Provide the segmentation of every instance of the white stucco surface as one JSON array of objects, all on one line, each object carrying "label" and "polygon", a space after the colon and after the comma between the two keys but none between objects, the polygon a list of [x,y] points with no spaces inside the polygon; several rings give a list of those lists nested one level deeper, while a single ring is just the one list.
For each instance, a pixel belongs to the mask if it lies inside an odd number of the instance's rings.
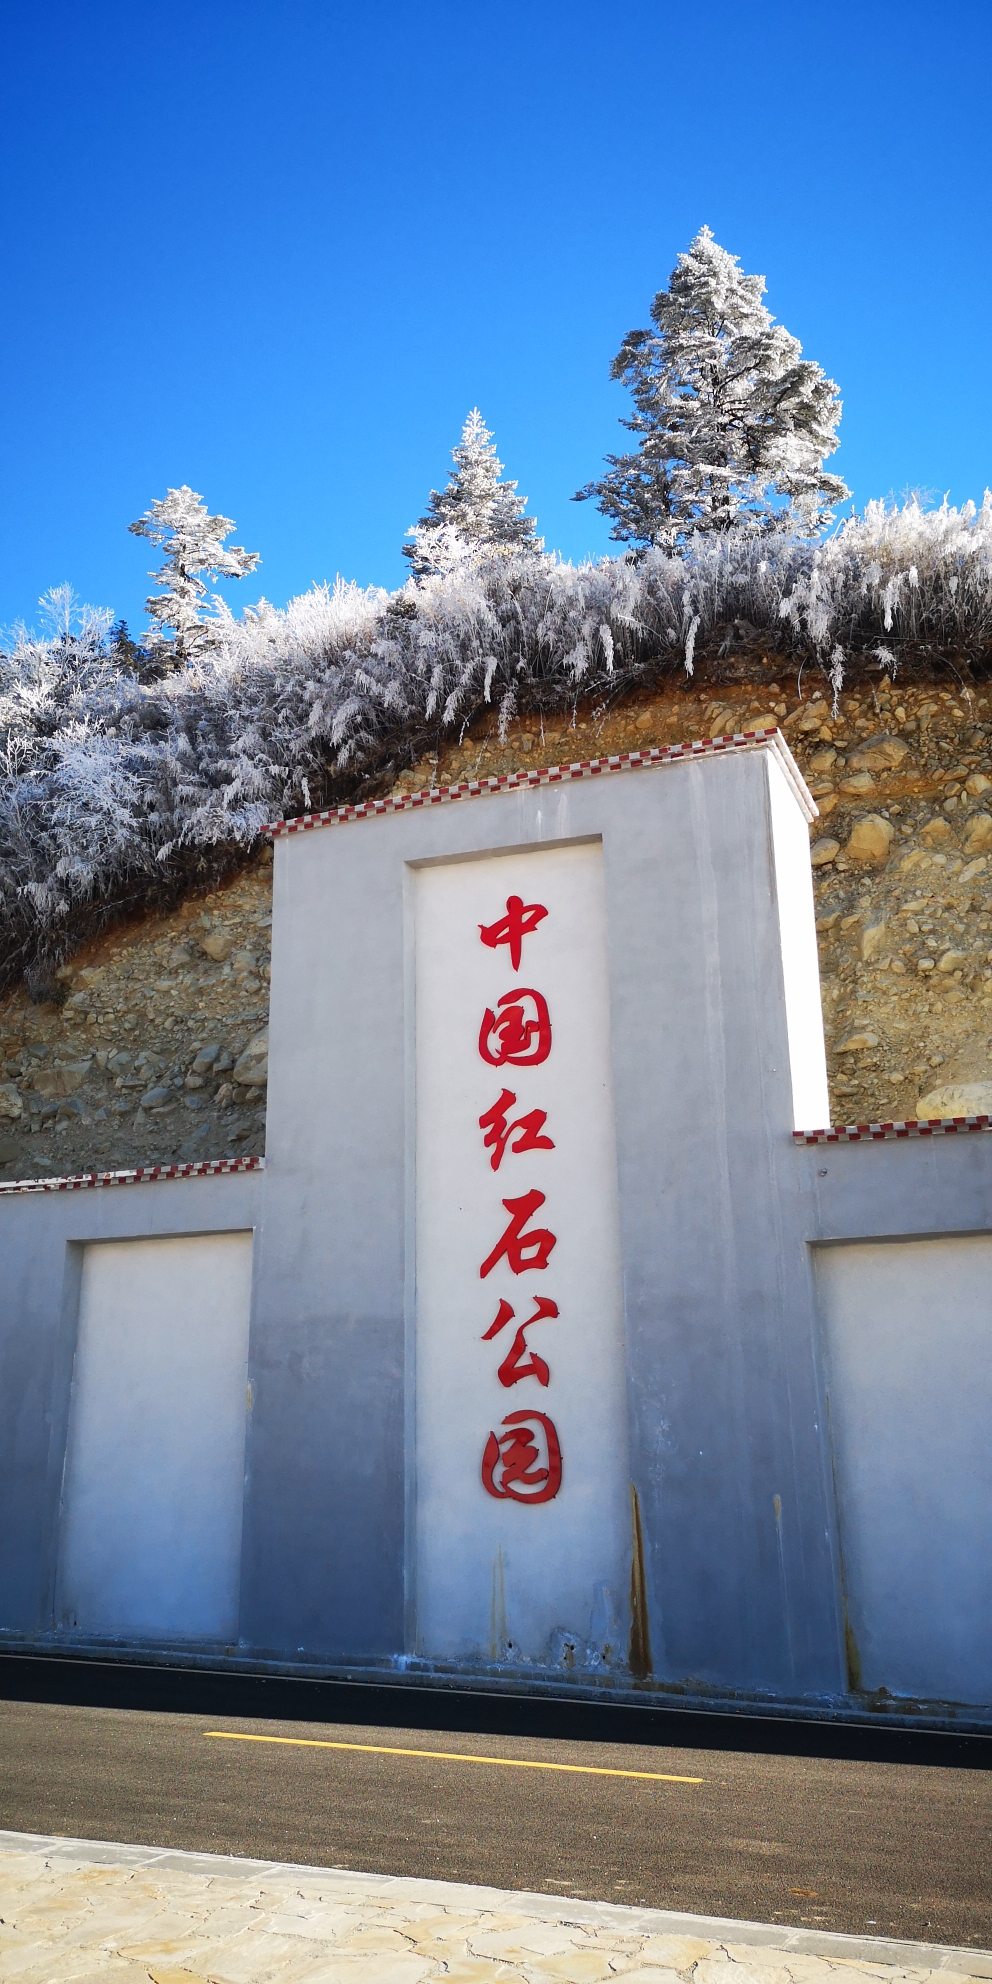
[{"label": "white stucco surface", "polygon": [[[416,1358],[417,1636],[419,1651],[433,1657],[545,1657],[558,1629],[598,1648],[626,1644],[630,1530],[614,1114],[611,1072],[602,850],[597,842],[425,867],[415,872],[417,1132],[417,1313]],[[561,1440],[562,1480],[555,1499],[530,1506],[487,1493],[480,1470],[487,1439],[509,1413],[524,1410],[548,1414]],[[552,1023],[552,1050],[538,1065],[488,1066],[479,1051],[480,1021],[515,984],[544,994]],[[534,1190],[546,1196],[528,1223],[557,1237],[546,1267],[513,1272],[505,1257],[483,1278],[479,1269],[509,1223],[503,1201]],[[542,1109],[554,1148],[515,1153],[508,1145],[495,1172],[479,1120],[506,1088],[515,1096],[511,1119]],[[531,1375],[505,1386],[497,1372],[539,1296],[553,1299],[560,1313],[528,1328],[527,1343],[550,1367],[548,1384]],[[498,922],[512,894],[549,912],[524,939],[516,971],[507,946],[488,948],[479,929]],[[481,1341],[505,1300],[515,1315],[492,1341]]]},{"label": "white stucco surface", "polygon": [[779,762],[769,753],[766,758],[772,832],[774,883],[778,898],[778,911],[795,1129],[824,1128],[831,1121],[823,1022],[808,828]]},{"label": "white stucco surface", "polygon": [[974,1234],[817,1248],[817,1273],[827,1340],[831,1417],[848,1614],[865,1689],[985,1704],[992,1696],[992,1235]]},{"label": "white stucco surface", "polygon": [[171,1639],[228,1639],[236,1637],[242,1517],[252,1234],[236,1232],[98,1243],[85,1246],[70,1412],[57,1603],[61,1624],[86,1634]]}]

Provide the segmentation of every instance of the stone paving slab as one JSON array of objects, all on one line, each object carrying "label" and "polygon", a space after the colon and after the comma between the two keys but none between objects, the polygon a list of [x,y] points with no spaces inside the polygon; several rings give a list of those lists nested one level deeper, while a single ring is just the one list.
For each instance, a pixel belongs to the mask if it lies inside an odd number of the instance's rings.
[{"label": "stone paving slab", "polygon": [[439,1881],[401,1878],[156,1848],[0,1831],[0,1984],[329,1984],[571,1984],[793,1984],[843,1984],[851,1970],[886,1984],[925,1984],[925,1980],[992,1979],[992,1953],[883,1939],[871,1939]]}]

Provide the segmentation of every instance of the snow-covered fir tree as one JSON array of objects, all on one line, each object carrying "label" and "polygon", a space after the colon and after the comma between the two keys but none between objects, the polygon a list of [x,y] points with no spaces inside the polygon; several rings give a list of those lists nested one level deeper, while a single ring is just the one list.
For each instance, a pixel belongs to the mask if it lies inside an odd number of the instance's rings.
[{"label": "snow-covered fir tree", "polygon": [[[177,664],[185,663],[211,645],[215,632],[202,613],[209,579],[246,576],[260,563],[259,554],[246,552],[243,547],[225,547],[223,540],[236,528],[233,520],[219,515],[211,516],[199,494],[185,485],[167,491],[166,497],[152,504],[149,510],[127,527],[132,533],[165,548],[165,558],[157,571],[149,572],[160,592],[146,600],[146,609],[155,626],[148,643],[154,656],[168,646]],[[174,629],[174,641],[167,641],[166,629]]]},{"label": "snow-covered fir tree", "polygon": [[426,511],[407,534],[412,541],[403,546],[404,556],[410,560],[414,576],[419,579],[450,572],[466,560],[495,551],[543,550],[543,540],[536,537],[536,519],[524,515],[527,498],[518,497],[516,480],[503,480],[503,464],[497,459],[495,442],[476,407],[465,420],[460,444],[452,451],[455,467],[445,491],[431,491]]},{"label": "snow-covered fir tree", "polygon": [[629,332],[610,371],[631,390],[637,412],[622,424],[639,438],[632,453],[607,456],[607,473],[578,492],[575,501],[595,497],[601,510],[613,520],[613,539],[673,549],[695,532],[753,531],[789,525],[810,536],[831,518],[828,506],[851,494],[840,478],[824,471],[823,460],[836,449],[841,407],[837,387],[814,362],[802,358],[800,342],[774,320],[763,301],[765,278],[743,274],[738,259],[722,249],[706,226],[678,259],[667,289],[658,292],[650,309],[655,329]]}]

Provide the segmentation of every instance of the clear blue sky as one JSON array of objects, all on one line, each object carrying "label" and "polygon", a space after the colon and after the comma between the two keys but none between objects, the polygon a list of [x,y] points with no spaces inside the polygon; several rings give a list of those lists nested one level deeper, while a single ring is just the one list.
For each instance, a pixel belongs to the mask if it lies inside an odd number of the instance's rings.
[{"label": "clear blue sky", "polygon": [[179,0],[158,9],[106,0],[7,7],[0,39],[0,173],[6,301],[0,332],[0,625],[35,616],[38,593],[62,580],[141,627],[150,548],[125,529],[167,486],[187,482],[238,523],[237,540],[263,554],[259,572],[228,591],[233,605],[264,594],[278,603],[326,576],[395,585],[405,575],[399,545],[433,485],[443,485],[466,410],[478,403],[551,548],[574,558],[608,548],[606,520],[568,498],[617,444],[627,395],[607,379],[610,359],[702,222],[768,284],[768,305],[839,384],[846,404],[837,466],[863,501],[916,486],[962,501],[992,483],[992,368],[989,361],[992,13],[986,1],[810,4],[591,0],[366,0],[361,7],[328,0]]}]

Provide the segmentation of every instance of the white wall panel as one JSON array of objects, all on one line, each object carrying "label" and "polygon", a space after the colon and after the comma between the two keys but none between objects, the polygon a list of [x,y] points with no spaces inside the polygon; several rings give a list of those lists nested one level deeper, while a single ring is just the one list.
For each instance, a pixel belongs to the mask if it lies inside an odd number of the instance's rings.
[{"label": "white wall panel", "polygon": [[992,1235],[975,1235],[842,1245],[817,1249],[817,1270],[828,1343],[831,1418],[852,1651],[864,1687],[898,1694],[985,1703],[992,1695]]},{"label": "white wall panel", "polygon": [[769,753],[767,760],[774,863],[793,1100],[794,1128],[807,1130],[826,1127],[830,1120],[830,1111],[808,827],[779,763]]},{"label": "white wall panel", "polygon": [[[601,846],[599,842],[425,867],[415,872],[416,974],[417,1231],[416,1438],[418,1648],[430,1657],[547,1657],[556,1630],[576,1637],[578,1660],[626,1645],[630,1528],[614,1116],[610,1058],[605,909]],[[558,1434],[562,1463],[560,1489],[549,1501],[515,1500],[534,1491],[511,1475],[508,1492],[495,1497],[483,1483],[483,1460],[490,1434],[503,1443],[491,1485],[505,1489],[506,1417],[516,1412],[543,1414]],[[480,1024],[487,1009],[496,1021],[486,1051],[497,1056],[509,1044],[499,1029],[500,1003],[515,987],[527,989],[519,1013],[536,1026],[540,995],[547,1003],[551,1048],[539,1060],[491,1065],[480,1050]],[[556,1237],[545,1266],[515,1265],[506,1253],[485,1276],[480,1271],[514,1216],[503,1201],[544,1194],[521,1232],[546,1231]],[[515,1151],[525,1133],[511,1135],[495,1171],[480,1120],[506,1090],[506,1122],[545,1112],[531,1128],[554,1145]],[[513,897],[548,910],[522,942],[518,969],[506,944],[486,945],[479,928],[497,926]],[[539,1299],[558,1308],[527,1327],[526,1345],[549,1369],[546,1385],[534,1372],[509,1384],[499,1381],[519,1326],[531,1317]],[[541,1420],[531,1421],[539,1456],[526,1471],[535,1478],[554,1468]],[[514,1313],[495,1338],[483,1341],[503,1303]],[[541,1053],[541,1033],[532,1032],[522,1058]]]},{"label": "white wall panel", "polygon": [[231,1234],[127,1240],[85,1246],[63,1503],[58,1604],[60,1624],[86,1634],[142,1638],[227,1640],[236,1638],[241,1545],[252,1234]]}]

